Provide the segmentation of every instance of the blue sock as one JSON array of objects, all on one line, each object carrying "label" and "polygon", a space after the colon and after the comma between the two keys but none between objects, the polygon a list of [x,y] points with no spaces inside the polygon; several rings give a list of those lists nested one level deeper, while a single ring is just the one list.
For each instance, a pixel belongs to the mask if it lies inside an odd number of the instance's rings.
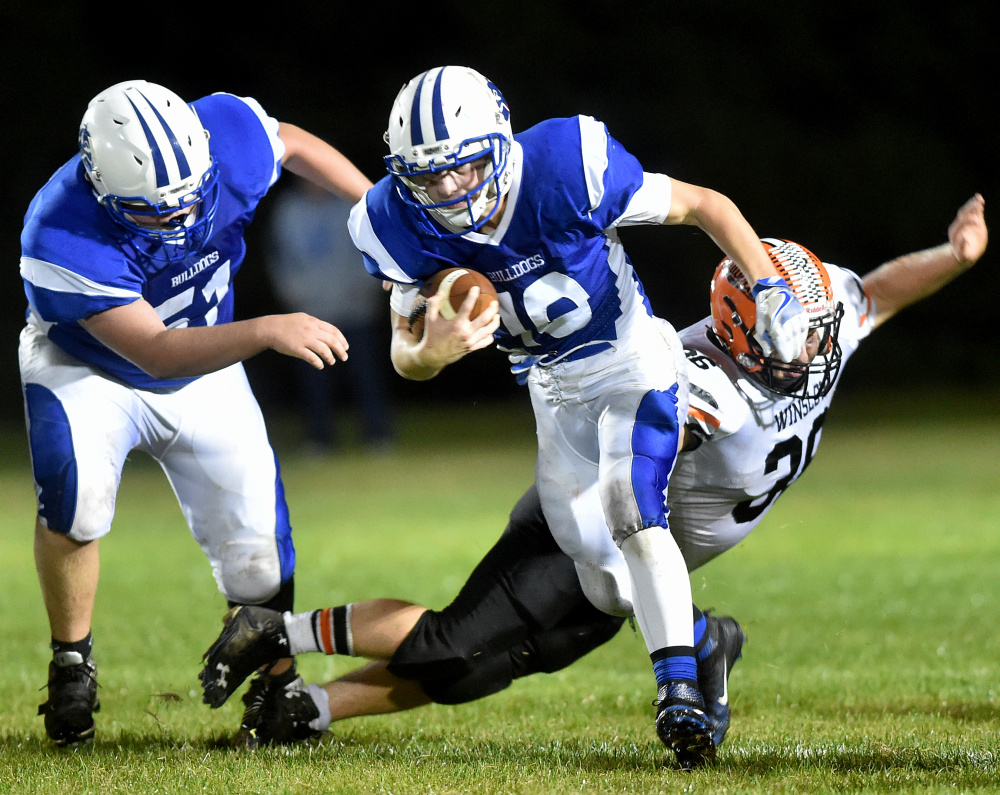
[{"label": "blue sock", "polygon": [[702,660],[711,649],[701,648],[707,626],[707,622],[703,614],[698,618],[696,618],[694,626],[694,645],[697,652],[697,659]]},{"label": "blue sock", "polygon": [[697,665],[692,647],[678,646],[658,650],[650,655],[658,688],[670,681],[679,680],[686,680],[697,684]]}]

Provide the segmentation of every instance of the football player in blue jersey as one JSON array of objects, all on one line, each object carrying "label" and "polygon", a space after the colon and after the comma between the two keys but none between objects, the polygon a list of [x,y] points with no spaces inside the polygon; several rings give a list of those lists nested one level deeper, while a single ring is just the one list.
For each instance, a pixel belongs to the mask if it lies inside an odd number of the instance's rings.
[{"label": "football player in blue jersey", "polygon": [[[961,207],[948,230],[948,243],[896,258],[859,278],[849,270],[821,262],[806,249],[790,241],[764,240],[764,248],[798,294],[810,317],[810,335],[791,364],[763,356],[754,331],[755,309],[747,283],[726,258],[717,269],[712,288],[712,316],[683,330],[692,394],[670,495],[671,527],[691,571],[741,542],[763,519],[778,497],[800,476],[815,453],[842,367],[869,333],[909,305],[932,294],[980,260],[988,241],[983,197],[977,194]],[[219,707],[253,670],[287,653],[319,652],[367,657],[373,661],[321,687],[313,684],[281,700],[258,729],[265,742],[304,740],[342,719],[399,711],[431,703],[459,704],[499,692],[518,677],[564,668],[615,635],[625,619],[597,611],[581,587],[573,560],[558,547],[549,530],[534,486],[516,504],[504,534],[480,562],[452,603],[439,611],[396,599],[375,599],[292,615],[250,606],[232,611],[219,638],[206,653],[206,669],[226,666],[230,674],[222,687],[215,677],[204,677],[206,702]],[[729,726],[728,676],[742,649],[742,632],[734,619],[695,612],[698,679],[713,726],[715,745],[721,744]]]},{"label": "football player in blue jersey", "polygon": [[[391,353],[395,368],[407,379],[428,379],[464,355],[494,342],[509,355],[513,371],[528,387],[536,419],[538,442],[537,485],[545,515],[560,547],[574,559],[581,583],[595,607],[613,615],[635,614],[650,654],[657,686],[656,732],[686,767],[713,757],[712,729],[697,683],[690,590],[682,556],[668,529],[666,495],[687,400],[682,348],[672,327],[657,321],[615,230],[631,224],[688,224],[700,226],[741,268],[755,292],[761,343],[787,362],[803,347],[807,321],[801,306],[759,245],[758,236],[730,200],[716,192],[645,171],[600,122],[588,116],[548,119],[514,137],[507,104],[498,88],[472,68],[446,66],[430,69],[406,83],[395,99],[386,133],[388,174],[353,209],[349,228],[371,274],[397,284],[390,300],[397,333]],[[437,299],[429,300],[423,337],[407,336],[407,318],[421,282],[448,265],[467,267],[485,274],[497,288],[499,305],[470,321],[467,309],[449,321],[439,315]]]},{"label": "football player in blue jersey", "polygon": [[[209,560],[219,588],[230,604],[262,604],[288,610],[292,604],[295,555],[279,469],[241,362],[268,348],[323,368],[347,357],[347,342],[335,326],[304,314],[272,315],[233,323],[233,280],[245,257],[244,231],[263,197],[284,168],[355,201],[372,183],[336,149],[306,131],[268,116],[255,100],[218,92],[189,104],[162,86],[138,80],[116,84],[93,97],[79,126],[79,153],[58,169],[31,202],[24,220],[20,268],[28,304],[19,357],[37,505],[35,560],[50,627],[52,648],[47,700],[39,708],[48,735],[60,747],[92,740],[99,703],[90,624],[98,582],[99,540],[110,530],[123,463],[131,450],[143,450],[161,463],[193,534]],[[294,662],[289,658],[277,664],[258,690],[294,682]]]}]

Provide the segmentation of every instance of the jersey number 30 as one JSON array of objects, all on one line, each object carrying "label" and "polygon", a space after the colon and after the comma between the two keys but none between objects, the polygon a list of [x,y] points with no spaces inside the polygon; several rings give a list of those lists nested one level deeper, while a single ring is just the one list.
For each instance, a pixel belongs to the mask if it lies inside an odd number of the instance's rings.
[{"label": "jersey number 30", "polygon": [[789,470],[786,476],[778,480],[768,493],[755,499],[742,501],[733,509],[732,515],[737,524],[756,520],[786,488],[802,474],[814,455],[818,439],[825,417],[825,411],[815,419],[805,445],[805,454],[803,458],[803,440],[798,436],[793,436],[776,444],[766,457],[764,473],[768,474],[775,471],[782,459],[789,458]]}]

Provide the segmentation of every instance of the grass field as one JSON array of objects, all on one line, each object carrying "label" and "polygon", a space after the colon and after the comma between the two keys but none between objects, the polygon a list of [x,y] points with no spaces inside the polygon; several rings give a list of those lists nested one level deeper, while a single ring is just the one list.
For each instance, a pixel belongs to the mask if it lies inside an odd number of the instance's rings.
[{"label": "grass field", "polygon": [[[627,627],[611,642],[566,671],[522,680],[494,698],[459,707],[439,707],[337,724],[325,745],[245,753],[218,748],[217,740],[237,726],[241,706],[236,698],[216,712],[201,704],[196,678],[201,653],[220,629],[224,603],[158,468],[140,456],[126,466],[114,531],[102,544],[102,580],[94,629],[102,702],[96,743],[88,753],[57,752],[48,746],[36,707],[44,698],[48,634],[32,561],[33,496],[20,427],[12,426],[0,438],[0,588],[0,793],[231,793],[884,792],[1000,792],[1000,636],[997,625],[1000,590],[1000,399],[978,396],[965,402],[880,396],[877,401],[835,407],[814,463],[747,542],[692,576],[696,603],[738,616],[750,640],[731,678],[733,725],[715,767],[686,774],[676,769],[652,731],[654,684],[642,639]],[[444,606],[504,525],[507,513],[533,476],[533,434],[526,408],[465,407],[460,416],[478,418],[456,434],[447,413],[422,411],[405,418],[402,442],[394,454],[373,458],[356,451],[321,460],[297,457],[275,428],[298,547],[297,602],[301,610],[383,595],[407,598]],[[357,662],[314,655],[299,659],[307,680],[331,678]]]}]

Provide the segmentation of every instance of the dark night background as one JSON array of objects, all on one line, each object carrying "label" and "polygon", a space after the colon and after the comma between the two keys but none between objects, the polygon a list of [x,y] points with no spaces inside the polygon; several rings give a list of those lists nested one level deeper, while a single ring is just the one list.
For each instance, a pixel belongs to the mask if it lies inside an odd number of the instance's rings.
[{"label": "dark night background", "polygon": [[[0,399],[11,419],[21,414],[15,349],[25,304],[17,266],[22,215],[35,191],[75,150],[77,126],[91,96],[121,79],[144,78],[167,85],[188,100],[219,90],[255,97],[271,115],[313,131],[343,151],[374,181],[383,174],[381,138],[393,98],[403,81],[430,67],[450,62],[475,67],[496,83],[509,101],[515,133],[547,117],[585,113],[597,117],[648,169],[719,190],[732,198],[760,235],[793,238],[827,260],[863,273],[893,256],[945,242],[947,227],[961,203],[978,191],[986,197],[988,224],[999,201],[995,84],[989,76],[1000,28],[1000,5],[984,0],[969,3],[763,2],[542,2],[398,4],[284,4],[281,19],[247,13],[217,18],[185,3],[117,15],[110,7],[12,2],[0,9],[3,108],[0,256],[5,263]],[[997,393],[994,253],[990,249],[974,270],[878,331],[846,369],[842,389],[856,391],[871,377],[881,386],[937,391],[950,385]],[[721,254],[706,236],[687,227],[626,229],[621,235],[657,312],[682,327],[708,313],[708,281]],[[490,351],[465,360],[429,384],[410,384],[393,375],[397,400],[507,396],[518,392],[500,354]],[[235,289],[239,317],[276,311],[261,262],[267,198],[248,237],[249,251]],[[247,363],[255,388],[266,407],[284,404],[284,361],[269,351]]]}]

